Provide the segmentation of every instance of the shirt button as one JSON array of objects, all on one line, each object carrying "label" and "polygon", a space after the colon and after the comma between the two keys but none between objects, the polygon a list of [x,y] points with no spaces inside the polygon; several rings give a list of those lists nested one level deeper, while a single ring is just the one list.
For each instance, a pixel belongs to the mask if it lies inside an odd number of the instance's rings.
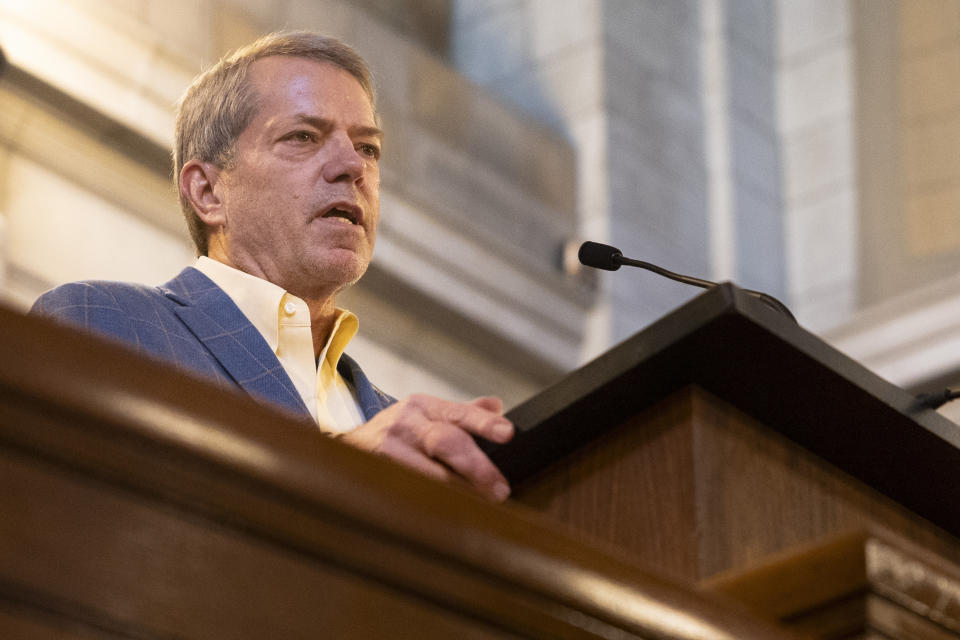
[{"label": "shirt button", "polygon": [[295,315],[297,309],[295,303],[291,302],[286,302],[283,307],[284,313],[289,316]]}]

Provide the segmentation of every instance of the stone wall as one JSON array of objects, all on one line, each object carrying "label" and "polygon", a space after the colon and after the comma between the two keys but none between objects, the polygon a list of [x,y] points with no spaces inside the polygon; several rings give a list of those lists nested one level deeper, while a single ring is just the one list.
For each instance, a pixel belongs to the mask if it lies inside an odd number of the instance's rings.
[{"label": "stone wall", "polygon": [[269,30],[291,26],[320,29],[354,44],[372,65],[380,90],[380,111],[387,134],[383,167],[382,226],[371,274],[343,300],[362,316],[361,332],[351,350],[384,388],[398,395],[420,390],[461,398],[496,392],[515,404],[578,363],[583,323],[593,295],[589,278],[564,274],[559,255],[566,240],[575,234],[575,153],[562,136],[510,109],[454,72],[437,49],[370,3],[237,2],[42,0],[31,3],[0,2],[0,41],[12,64],[0,85],[0,207],[5,221],[3,259],[6,270],[3,299],[23,309],[42,290],[69,279],[102,278],[161,283],[193,260],[168,175],[167,157],[172,135],[172,106],[193,75],[225,52]]},{"label": "stone wall", "polygon": [[4,301],[24,309],[41,290],[65,280],[96,277],[162,282],[192,258],[167,173],[174,102],[195,73],[232,48],[272,29],[307,26],[344,38],[370,60],[380,87],[385,143],[382,228],[371,273],[343,301],[362,315],[361,332],[351,350],[395,394],[424,390],[459,397],[498,392],[512,405],[699,292],[634,269],[602,274],[579,272],[562,258],[564,250],[587,238],[616,243],[626,254],[678,271],[768,291],[790,305],[803,324],[901,385],[915,386],[952,377],[960,368],[959,297],[953,281],[960,268],[957,195],[960,191],[960,83],[946,81],[960,62],[960,5],[954,0],[379,0],[293,2],[280,0],[0,0],[0,43],[13,63],[0,83],[0,284]]},{"label": "stone wall", "polygon": [[853,29],[849,2],[828,0],[778,1],[778,90],[779,132],[782,146],[785,229],[790,299],[800,320],[816,332],[836,325],[849,318],[856,308],[858,291],[857,216],[857,159],[853,150],[856,131]]}]

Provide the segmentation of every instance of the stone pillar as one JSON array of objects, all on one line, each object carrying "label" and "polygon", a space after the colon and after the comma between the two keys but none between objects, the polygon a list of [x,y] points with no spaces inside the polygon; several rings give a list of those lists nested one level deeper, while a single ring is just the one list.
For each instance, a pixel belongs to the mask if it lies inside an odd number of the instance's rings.
[{"label": "stone pillar", "polygon": [[856,306],[858,281],[857,178],[855,146],[854,69],[853,30],[850,17],[850,3],[845,0],[777,0],[779,41],[777,61],[778,85],[778,128],[782,146],[784,201],[789,300],[801,324],[814,331],[822,331],[849,318]]},{"label": "stone pillar", "polygon": [[[606,91],[609,236],[628,255],[653,262],[675,271],[703,277],[710,274],[707,172],[704,149],[704,112],[702,103],[700,2],[696,0],[659,1],[605,0],[602,5],[604,28],[604,79]],[[610,279],[610,295],[612,306],[611,335],[615,342],[625,338],[699,291],[642,271],[620,272]]]},{"label": "stone pillar", "polygon": [[781,162],[782,146],[779,136],[776,94],[777,88],[777,9],[775,1],[728,0],[724,4],[726,46],[728,107],[730,139],[730,180],[734,217],[733,242],[737,262],[731,278],[742,286],[766,292],[785,301],[789,298],[785,256],[785,222],[781,191],[782,169]]},{"label": "stone pillar", "polygon": [[[451,51],[454,63],[463,74],[567,136],[578,150],[578,226],[583,237],[616,243],[625,253],[699,276],[710,274],[707,244],[707,201],[701,101],[699,0],[646,1],[628,0],[520,0],[513,2],[454,1]],[[604,277],[604,301],[598,305],[584,337],[583,357],[594,355],[662,315],[696,291],[642,272],[622,271]]]},{"label": "stone pillar", "polygon": [[[579,237],[603,241],[608,239],[609,197],[607,138],[607,116],[604,66],[603,3],[596,0],[520,0],[509,2],[482,0],[453,0],[450,46],[451,57],[457,70],[473,81],[492,91],[504,101],[563,134],[577,149],[577,204]],[[592,312],[585,331],[582,351],[584,358],[602,352],[610,343],[609,304],[605,295]]]}]

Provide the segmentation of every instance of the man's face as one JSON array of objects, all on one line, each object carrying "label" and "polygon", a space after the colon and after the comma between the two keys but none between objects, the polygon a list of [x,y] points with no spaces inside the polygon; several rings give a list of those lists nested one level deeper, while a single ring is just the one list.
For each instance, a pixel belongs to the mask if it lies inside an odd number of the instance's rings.
[{"label": "man's face", "polygon": [[251,64],[248,79],[259,101],[257,114],[236,141],[233,166],[221,172],[216,188],[222,201],[225,223],[220,241],[211,243],[211,256],[280,286],[306,300],[323,300],[360,278],[371,260],[379,213],[379,160],[381,139],[370,100],[357,80],[348,72],[334,65],[301,58],[274,55]]}]

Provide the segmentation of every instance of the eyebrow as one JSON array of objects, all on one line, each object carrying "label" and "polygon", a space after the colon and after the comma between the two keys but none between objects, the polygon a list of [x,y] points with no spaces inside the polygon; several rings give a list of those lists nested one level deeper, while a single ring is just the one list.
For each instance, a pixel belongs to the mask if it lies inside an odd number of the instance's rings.
[{"label": "eyebrow", "polygon": [[[332,126],[332,122],[328,119],[316,116],[305,114],[296,114],[295,120],[302,123],[308,124],[322,131],[329,130]],[[364,137],[373,137],[382,140],[384,136],[384,132],[379,128],[374,126],[356,125],[348,128],[348,132],[352,135]]]},{"label": "eyebrow", "polygon": [[376,127],[370,126],[359,126],[350,128],[351,132],[362,137],[373,137],[382,140],[384,136],[384,134],[382,130]]}]

